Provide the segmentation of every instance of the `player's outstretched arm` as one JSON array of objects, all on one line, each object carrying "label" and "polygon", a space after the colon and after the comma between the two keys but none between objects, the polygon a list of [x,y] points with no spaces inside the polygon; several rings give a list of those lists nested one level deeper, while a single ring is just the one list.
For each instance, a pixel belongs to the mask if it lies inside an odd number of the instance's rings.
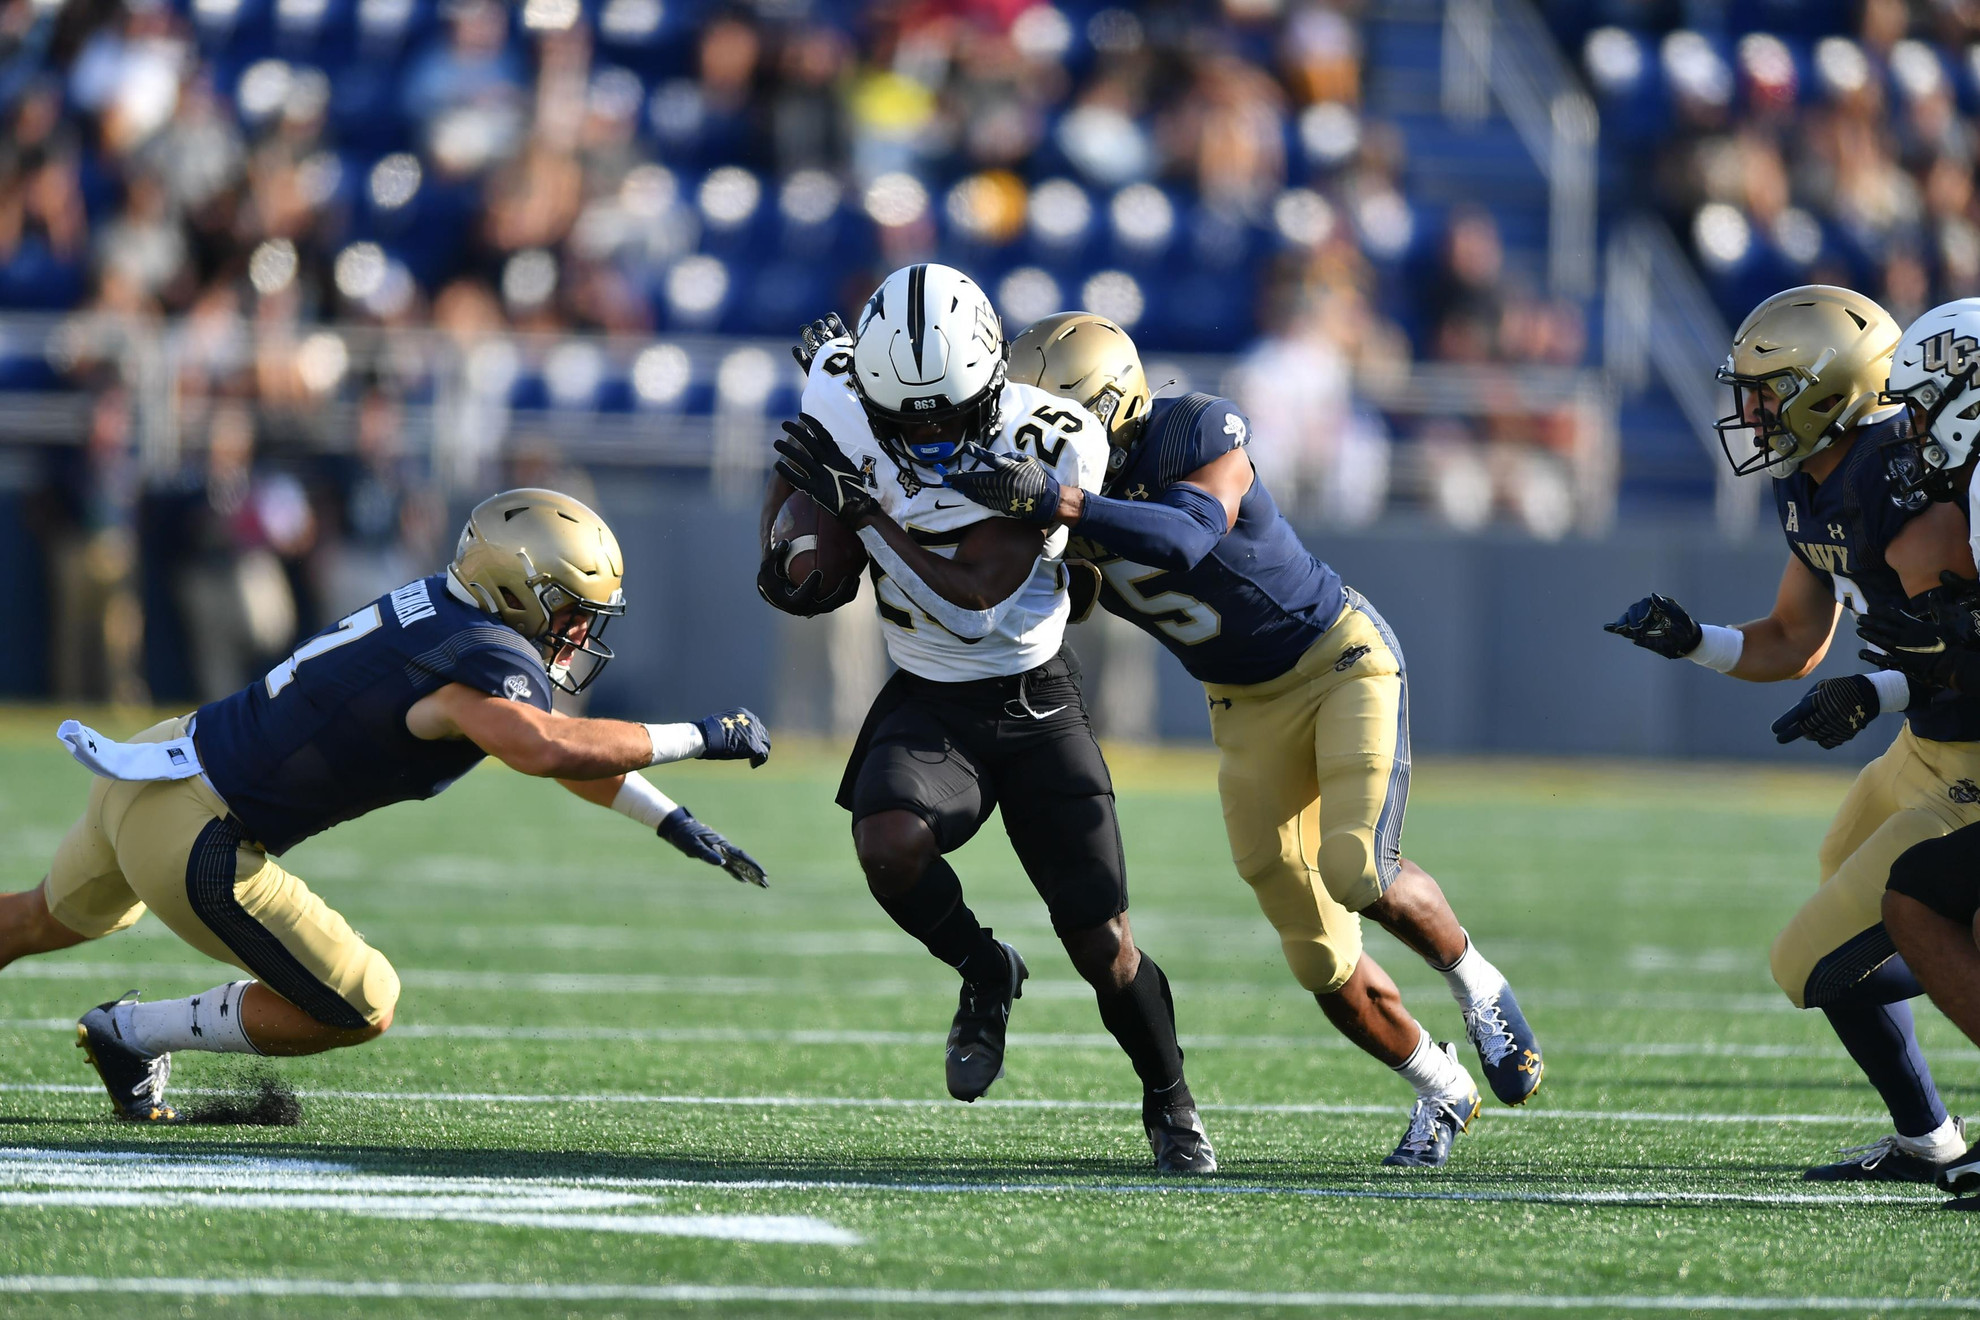
[{"label": "player's outstretched arm", "polygon": [[763,721],[745,708],[734,708],[691,723],[646,725],[614,720],[568,717],[452,682],[420,699],[406,714],[407,729],[421,739],[464,738],[517,771],[534,776],[573,780],[605,779],[647,766],[698,757],[708,759],[746,759],[760,767],[770,755],[770,739]]},{"label": "player's outstretched arm", "polygon": [[1800,678],[1819,665],[1830,644],[1839,608],[1827,581],[1792,556],[1784,572],[1773,611],[1764,618],[1732,628],[1698,624],[1676,600],[1656,593],[1639,601],[1603,629],[1670,660],[1682,658],[1747,681],[1764,682]]},{"label": "player's outstretched arm", "polygon": [[1038,527],[1069,526],[1118,556],[1152,567],[1180,570],[1192,568],[1211,552],[1237,519],[1239,507],[1255,478],[1248,455],[1239,450],[1228,451],[1145,500],[1111,499],[1059,481],[1049,468],[1028,455],[1015,458],[980,449],[973,469],[951,476],[948,485],[977,504]]}]

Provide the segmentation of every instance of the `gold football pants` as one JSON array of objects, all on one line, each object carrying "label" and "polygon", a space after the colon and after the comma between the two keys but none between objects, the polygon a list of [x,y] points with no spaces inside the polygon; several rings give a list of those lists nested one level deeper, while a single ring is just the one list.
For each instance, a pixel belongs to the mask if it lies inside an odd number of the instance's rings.
[{"label": "gold football pants", "polygon": [[[131,926],[149,907],[179,938],[210,957],[240,967],[320,1022],[349,1030],[378,1024],[394,1006],[400,989],[396,971],[334,910],[245,836],[224,803],[201,777],[172,781],[130,782],[94,778],[87,808],[58,847],[45,884],[50,913],[63,925],[92,940]],[[152,743],[183,736],[186,720],[172,718],[129,740]]]},{"label": "gold football pants", "polygon": [[1288,672],[1270,681],[1248,685],[1207,684],[1213,736],[1220,750],[1219,790],[1234,862],[1277,931],[1289,966],[1303,988],[1332,994],[1348,981],[1362,953],[1359,911],[1378,899],[1396,877],[1410,766],[1406,681],[1399,647],[1383,619],[1351,590],[1341,615]]},{"label": "gold football pants", "polygon": [[[1819,852],[1821,884],[1775,939],[1769,959],[1775,981],[1798,1008],[1821,1003],[1828,992],[1844,990],[1890,957],[1893,950],[1881,929],[1881,902],[1894,861],[1910,847],[1980,819],[1980,743],[1931,741],[1915,737],[1907,723],[1887,750],[1861,770],[1834,817]],[[1809,985],[1820,966],[1822,984]]]}]

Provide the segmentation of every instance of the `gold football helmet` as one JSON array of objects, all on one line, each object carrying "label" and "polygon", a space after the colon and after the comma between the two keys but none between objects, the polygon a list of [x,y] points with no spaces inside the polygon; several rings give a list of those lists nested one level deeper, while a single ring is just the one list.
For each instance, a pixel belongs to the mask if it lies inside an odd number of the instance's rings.
[{"label": "gold football helmet", "polygon": [[[1733,388],[1733,411],[1715,424],[1724,451],[1737,474],[1766,470],[1784,476],[1837,439],[1878,404],[1902,330],[1881,306],[1859,293],[1835,286],[1809,285],[1790,289],[1764,300],[1742,322],[1717,380]],[[1750,451],[1743,457],[1735,450],[1734,432],[1750,432]]]},{"label": "gold football helmet", "polygon": [[[503,492],[482,502],[469,514],[448,572],[479,606],[536,643],[543,653],[551,682],[573,695],[590,685],[614,655],[601,639],[607,620],[624,613],[622,553],[613,532],[597,514],[575,498],[547,489],[525,488]],[[582,675],[574,678],[569,670],[579,654],[590,657],[591,663]]]},{"label": "gold football helmet", "polygon": [[1078,311],[1056,314],[1031,324],[1011,344],[1008,378],[1078,401],[1101,420],[1107,431],[1110,447],[1110,470],[1119,466],[1144,429],[1150,412],[1151,393],[1134,343],[1122,328],[1102,316]]}]

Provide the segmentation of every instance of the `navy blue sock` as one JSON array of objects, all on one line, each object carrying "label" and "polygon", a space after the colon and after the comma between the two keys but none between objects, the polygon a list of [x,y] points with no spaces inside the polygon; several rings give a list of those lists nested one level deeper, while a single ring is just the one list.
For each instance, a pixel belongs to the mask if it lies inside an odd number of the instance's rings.
[{"label": "navy blue sock", "polygon": [[1823,1008],[1833,1029],[1855,1062],[1881,1095],[1900,1135],[1921,1138],[1941,1126],[1948,1117],[1914,1033],[1910,1004],[1901,1000],[1893,1003],[1853,1002]]}]

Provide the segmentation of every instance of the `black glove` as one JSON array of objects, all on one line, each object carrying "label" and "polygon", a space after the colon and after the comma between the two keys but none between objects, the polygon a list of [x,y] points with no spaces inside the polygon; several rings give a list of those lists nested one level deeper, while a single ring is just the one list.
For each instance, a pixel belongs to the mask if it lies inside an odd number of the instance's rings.
[{"label": "black glove", "polygon": [[950,474],[945,484],[974,503],[1034,527],[1052,526],[1059,511],[1061,484],[1049,467],[1030,456],[1011,457],[994,453],[979,445],[971,445],[966,453],[975,464],[968,470]]},{"label": "black glove", "polygon": [[700,822],[683,806],[678,806],[657,827],[657,835],[688,856],[722,868],[736,880],[768,888],[767,878],[761,865],[710,827]]},{"label": "black glove", "polygon": [[1912,604],[1926,603],[1940,635],[1950,647],[1965,649],[1980,648],[1980,582],[1963,578],[1950,571],[1942,571],[1940,578],[1941,586],[1925,593]]},{"label": "black glove", "polygon": [[751,711],[740,707],[704,717],[696,722],[704,740],[702,759],[716,760],[749,759],[752,768],[760,767],[770,758],[771,740],[765,723]]},{"label": "black glove", "polygon": [[1826,749],[1833,749],[1852,738],[1880,713],[1880,702],[1874,685],[1863,674],[1822,680],[1808,691],[1795,706],[1773,723],[1772,730],[1781,745],[1805,737]]},{"label": "black glove", "polygon": [[801,370],[809,373],[812,362],[818,352],[827,342],[848,336],[849,332],[838,314],[834,312],[821,319],[813,321],[799,331],[799,343],[793,346],[791,351]]},{"label": "black glove", "polygon": [[856,598],[859,590],[859,575],[850,576],[833,593],[821,594],[822,573],[815,569],[802,583],[792,584],[785,575],[784,568],[790,549],[789,541],[777,541],[768,547],[760,564],[756,582],[759,593],[768,604],[785,613],[808,618],[836,610]]},{"label": "black glove", "polygon": [[780,457],[775,470],[795,488],[809,494],[820,508],[849,527],[855,527],[879,509],[878,502],[866,486],[864,477],[817,419],[807,414],[801,414],[798,420],[783,422],[784,437],[774,443]]},{"label": "black glove", "polygon": [[1702,629],[1674,599],[1654,593],[1632,605],[1615,621],[1603,627],[1605,631],[1624,637],[1640,647],[1670,659],[1685,658],[1702,642]]}]

